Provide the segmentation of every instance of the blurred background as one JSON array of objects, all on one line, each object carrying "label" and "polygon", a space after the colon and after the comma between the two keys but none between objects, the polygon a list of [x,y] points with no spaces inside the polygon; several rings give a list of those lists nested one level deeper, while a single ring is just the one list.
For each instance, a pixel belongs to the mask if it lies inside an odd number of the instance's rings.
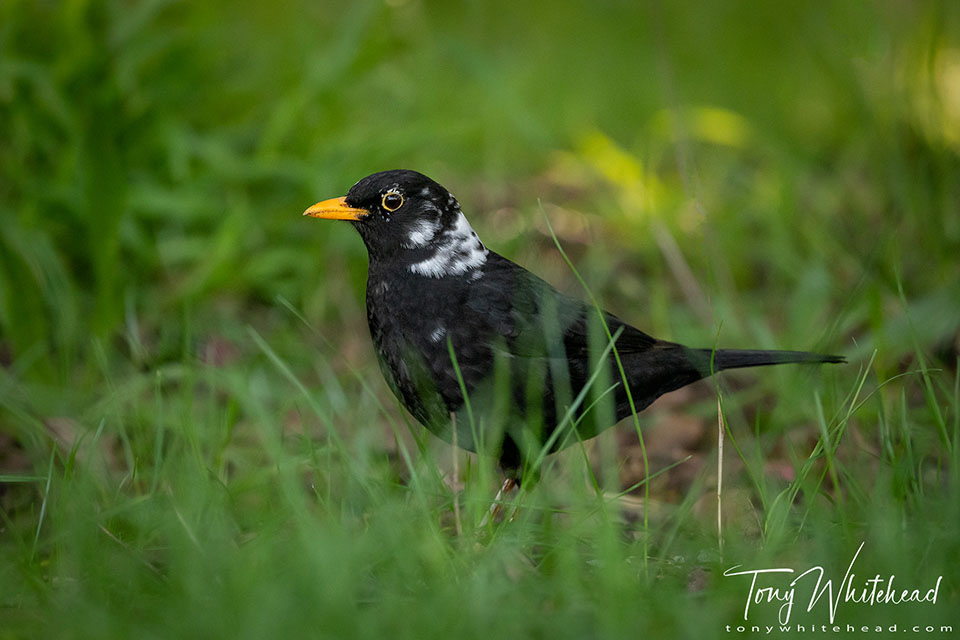
[{"label": "blurred background", "polygon": [[[956,474],[948,474],[958,443],[957,363],[960,329],[960,6],[952,2],[434,2],[423,0],[335,2],[9,1],[0,3],[0,554],[0,601],[13,633],[66,631],[39,612],[84,607],[89,633],[130,634],[142,624],[169,631],[171,611],[212,633],[264,630],[234,606],[255,589],[266,617],[296,633],[370,598],[409,614],[401,584],[449,582],[447,569],[425,574],[398,564],[346,603],[314,587],[309,576],[332,568],[305,560],[296,585],[331,606],[289,616],[262,559],[287,567],[319,536],[351,567],[351,528],[410,500],[403,492],[424,456],[442,457],[439,487],[464,488],[445,468],[451,451],[412,427],[379,377],[364,320],[365,249],[350,226],[302,219],[305,206],[345,192],[368,173],[391,168],[419,169],[454,192],[484,243],[573,295],[586,296],[554,246],[545,218],[603,306],[652,334],[690,344],[844,352],[852,364],[821,375],[792,369],[730,379],[738,426],[767,461],[748,470],[742,505],[760,511],[757,539],[776,539],[769,517],[781,489],[800,484],[808,454],[820,463],[839,414],[847,465],[824,464],[833,486],[805,487],[845,512],[852,536],[870,521],[867,498],[876,488],[890,500],[881,522],[895,529],[921,512],[956,516]],[[629,427],[605,436],[607,487],[627,488],[689,455],[695,464],[679,475],[664,474],[643,499],[691,506],[656,529],[638,507],[623,518],[643,519],[643,557],[669,557],[673,544],[695,559],[704,539],[677,533],[707,489],[717,397],[706,383],[652,409],[649,464]],[[501,598],[543,610],[541,574],[511,579],[490,568],[496,586],[450,629],[474,632]],[[559,629],[574,634],[594,627],[571,624],[601,605],[573,589],[550,603]],[[425,507],[438,547],[414,556],[428,565],[449,552],[449,496]],[[209,617],[191,608],[197,586],[212,575],[225,588]],[[958,517],[921,540],[955,559]],[[677,632],[692,622],[666,609],[645,618]],[[424,539],[416,524],[397,534],[395,519],[381,531],[404,541]],[[121,616],[111,608],[126,593],[144,604]],[[729,622],[739,597],[704,612]],[[263,557],[241,559],[245,541],[256,538]],[[760,433],[800,433],[789,445]],[[286,538],[291,519],[308,534]],[[364,554],[384,543],[373,534]]]}]

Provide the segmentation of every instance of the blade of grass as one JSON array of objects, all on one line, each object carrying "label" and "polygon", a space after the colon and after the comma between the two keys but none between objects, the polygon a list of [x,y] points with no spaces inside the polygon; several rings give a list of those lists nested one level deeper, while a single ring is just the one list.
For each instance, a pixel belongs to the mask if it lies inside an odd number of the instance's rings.
[{"label": "blade of grass", "polygon": [[46,481],[43,492],[43,496],[40,507],[40,512],[33,541],[30,557],[31,563],[35,557],[41,531],[47,511],[49,500],[55,461],[57,452],[57,444],[52,442],[52,446],[48,468],[48,472],[45,479]]},{"label": "blade of grass", "polygon": [[[649,465],[644,441],[634,400],[620,356],[614,344],[614,338],[606,322],[603,311],[596,298],[563,248],[551,224],[541,201],[538,198],[538,203],[541,213],[556,247],[562,257],[588,296],[592,305],[596,311],[613,351],[612,351],[631,411],[631,415],[641,448],[641,455],[646,473],[649,469]],[[643,568],[646,575],[648,550],[646,546],[648,536],[644,535]],[[643,523],[643,531],[647,534],[649,526],[648,514],[645,509]],[[645,501],[649,501],[649,484],[644,484]]]}]

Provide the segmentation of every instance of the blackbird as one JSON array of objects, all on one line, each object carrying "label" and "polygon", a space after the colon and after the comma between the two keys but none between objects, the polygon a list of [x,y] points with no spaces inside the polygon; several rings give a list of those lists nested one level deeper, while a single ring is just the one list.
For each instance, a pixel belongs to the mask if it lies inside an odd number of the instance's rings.
[{"label": "blackbird", "polygon": [[534,274],[487,248],[467,221],[456,198],[440,184],[413,170],[392,170],[372,174],[355,183],[346,196],[318,202],[303,213],[310,217],[351,221],[369,253],[366,305],[368,324],[383,375],[397,398],[421,424],[438,436],[468,450],[497,455],[506,476],[518,480],[525,466],[532,466],[545,455],[577,441],[588,439],[635,411],[644,409],[660,396],[724,369],[791,363],[842,363],[844,357],[805,352],[692,348],[651,337],[612,314],[561,293]]}]

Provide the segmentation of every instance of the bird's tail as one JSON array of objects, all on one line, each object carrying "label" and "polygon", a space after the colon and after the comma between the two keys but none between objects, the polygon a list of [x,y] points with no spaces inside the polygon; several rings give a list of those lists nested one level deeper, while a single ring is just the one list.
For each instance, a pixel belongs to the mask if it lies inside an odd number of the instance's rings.
[{"label": "bird's tail", "polygon": [[[798,363],[842,363],[847,361],[842,356],[793,351],[722,349],[718,350],[689,348],[678,344],[660,342],[658,346],[626,360],[625,364],[634,407],[639,410],[647,406],[662,394],[679,388],[723,370],[748,367]],[[616,397],[618,419],[628,415],[632,410],[631,405],[622,390],[618,389]]]},{"label": "bird's tail", "polygon": [[847,360],[843,356],[797,351],[722,349],[714,351],[709,349],[695,349],[699,367],[705,374],[730,369],[759,366],[775,365],[791,363],[843,363]]}]

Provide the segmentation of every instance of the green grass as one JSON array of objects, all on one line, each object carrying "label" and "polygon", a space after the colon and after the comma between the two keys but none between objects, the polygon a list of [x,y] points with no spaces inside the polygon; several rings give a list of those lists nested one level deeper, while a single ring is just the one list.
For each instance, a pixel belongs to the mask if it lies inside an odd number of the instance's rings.
[{"label": "green grass", "polygon": [[[0,12],[0,637],[730,637],[723,627],[742,622],[747,581],[723,576],[729,567],[825,567],[838,581],[862,541],[857,575],[894,575],[905,589],[943,580],[937,605],[840,605],[839,625],[957,625],[960,512],[960,101],[960,15],[954,3],[464,3],[47,2],[11,0]],[[303,220],[300,211],[378,169],[418,168],[454,191],[486,244],[577,296],[589,298],[655,335],[698,346],[789,348],[845,353],[850,364],[819,369],[788,367],[726,376],[639,415],[645,458],[628,424],[548,459],[512,524],[478,527],[499,482],[492,462],[456,452],[410,421],[379,377],[364,321],[365,250],[349,226]],[[717,394],[724,410],[723,545],[716,523]],[[675,448],[661,444],[693,421],[700,435],[694,445]],[[826,606],[807,615],[797,603],[792,622],[826,624]],[[775,624],[775,607],[756,605],[750,623]],[[462,535],[455,535],[454,499],[459,500]]]}]

